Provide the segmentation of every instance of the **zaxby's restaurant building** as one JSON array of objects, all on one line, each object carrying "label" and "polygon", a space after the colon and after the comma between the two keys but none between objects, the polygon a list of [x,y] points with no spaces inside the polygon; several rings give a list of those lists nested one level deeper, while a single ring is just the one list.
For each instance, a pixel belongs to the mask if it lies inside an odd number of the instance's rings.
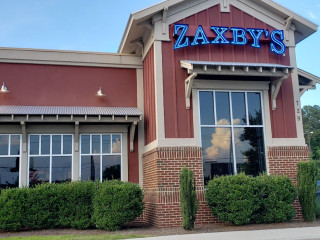
[{"label": "zaxby's restaurant building", "polygon": [[270,0],[169,0],[130,15],[126,28],[117,54],[6,48],[0,48],[0,81],[4,82],[0,95],[0,187],[15,187],[30,186],[42,182],[59,183],[68,181],[120,179],[140,184],[144,188],[146,208],[141,220],[157,226],[173,226],[181,224],[179,197],[179,173],[183,165],[194,170],[200,206],[197,219],[197,223],[209,223],[215,221],[210,215],[203,196],[205,183],[215,175],[237,174],[241,171],[254,176],[264,172],[271,174],[285,174],[296,181],[297,163],[308,159],[308,149],[305,143],[301,116],[300,97],[306,90],[314,88],[319,78],[296,67],[295,46],[317,30],[316,25]]}]

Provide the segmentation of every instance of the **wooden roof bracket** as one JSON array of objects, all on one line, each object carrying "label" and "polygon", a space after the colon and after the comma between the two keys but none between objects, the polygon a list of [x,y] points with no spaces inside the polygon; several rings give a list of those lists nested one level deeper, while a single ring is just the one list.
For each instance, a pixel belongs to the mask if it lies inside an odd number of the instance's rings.
[{"label": "wooden roof bracket", "polygon": [[271,96],[272,106],[272,110],[276,110],[277,109],[276,100],[280,89],[283,81],[289,77],[289,75],[287,75],[282,77],[281,77],[271,83]]},{"label": "wooden roof bracket", "polygon": [[166,25],[167,19],[168,7],[164,7],[163,11],[162,22],[162,34],[166,34],[166,29],[167,29]]},{"label": "wooden roof bracket", "polygon": [[137,124],[137,121],[133,122],[130,126],[130,152],[134,152],[134,140],[135,132]]},{"label": "wooden roof bracket", "polygon": [[291,25],[292,21],[294,18],[293,16],[289,16],[285,21],[285,25],[286,37],[285,35],[286,41],[289,41],[289,29]]},{"label": "wooden roof bracket", "polygon": [[197,73],[192,73],[185,81],[185,89],[186,105],[186,109],[190,109],[190,98],[192,90],[193,82],[196,77],[197,77]]}]

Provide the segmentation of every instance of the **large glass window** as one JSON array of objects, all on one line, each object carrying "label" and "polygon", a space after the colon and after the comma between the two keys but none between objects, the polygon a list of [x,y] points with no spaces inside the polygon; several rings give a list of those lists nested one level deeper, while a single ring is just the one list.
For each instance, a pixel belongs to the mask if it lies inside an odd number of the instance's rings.
[{"label": "large glass window", "polygon": [[20,164],[21,142],[21,135],[0,135],[0,188],[19,187],[19,175]]},{"label": "large glass window", "polygon": [[58,183],[67,182],[72,180],[72,164],[73,135],[51,135],[47,134],[37,135],[33,134],[29,136],[29,185],[32,186],[43,182]]},{"label": "large glass window", "polygon": [[244,172],[249,175],[255,176],[264,172],[266,168],[264,142],[264,127],[262,113],[262,101],[260,92],[213,91],[199,91],[200,115],[203,165],[203,170],[205,183],[217,175],[226,175]]},{"label": "large glass window", "polygon": [[122,142],[122,134],[86,134],[81,136],[81,180],[90,180],[94,181],[99,180],[99,181],[110,180],[116,179],[121,180],[121,174]]}]

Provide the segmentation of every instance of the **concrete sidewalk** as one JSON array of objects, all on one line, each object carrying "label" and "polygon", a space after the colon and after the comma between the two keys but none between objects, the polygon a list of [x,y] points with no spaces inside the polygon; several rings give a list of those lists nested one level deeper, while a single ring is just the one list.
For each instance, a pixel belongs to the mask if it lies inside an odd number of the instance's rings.
[{"label": "concrete sidewalk", "polygon": [[243,231],[222,232],[208,233],[194,234],[178,235],[164,236],[158,237],[142,238],[145,240],[196,240],[252,240],[303,240],[320,239],[320,227],[307,227],[303,228],[295,228],[275,229],[265,230]]}]

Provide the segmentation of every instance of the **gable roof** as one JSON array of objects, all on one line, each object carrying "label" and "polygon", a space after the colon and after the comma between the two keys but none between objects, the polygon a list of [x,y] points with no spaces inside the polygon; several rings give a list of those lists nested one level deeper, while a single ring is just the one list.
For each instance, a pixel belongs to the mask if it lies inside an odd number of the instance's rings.
[{"label": "gable roof", "polygon": [[[131,13],[124,33],[119,47],[118,49],[118,53],[122,53],[131,54],[130,49],[130,44],[137,39],[142,38],[145,32],[145,28],[139,27],[139,24],[146,22],[152,22],[152,19],[155,15],[160,14],[165,10],[192,2],[199,2],[199,4],[207,1],[203,0],[167,0],[154,5],[133,13]],[[274,13],[285,20],[291,18],[296,30],[295,39],[296,43],[298,43],[317,31],[318,26],[300,15],[291,11],[279,4],[271,0],[238,0],[236,1],[250,2],[255,3],[268,10]]]}]

